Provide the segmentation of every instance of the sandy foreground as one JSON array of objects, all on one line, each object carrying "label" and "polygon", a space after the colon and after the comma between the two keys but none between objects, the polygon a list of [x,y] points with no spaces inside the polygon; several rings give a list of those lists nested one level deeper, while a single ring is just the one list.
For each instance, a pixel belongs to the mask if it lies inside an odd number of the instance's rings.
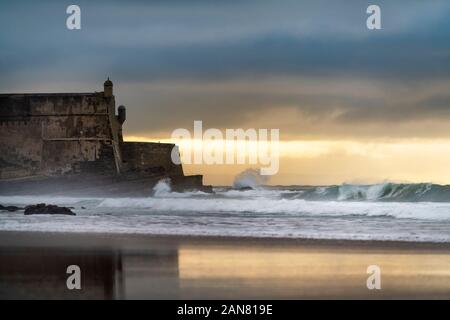
[{"label": "sandy foreground", "polygon": [[[317,299],[390,299],[395,298],[418,299],[450,299],[450,244],[399,242],[316,240],[249,238],[131,235],[113,234],[11,232],[0,231],[0,298],[53,299],[67,298],[72,299]],[[73,265],[80,266],[81,290],[68,290],[66,282],[68,278],[67,267]],[[381,289],[368,290],[366,282],[369,276],[366,269],[371,265],[379,266],[381,273]]]}]

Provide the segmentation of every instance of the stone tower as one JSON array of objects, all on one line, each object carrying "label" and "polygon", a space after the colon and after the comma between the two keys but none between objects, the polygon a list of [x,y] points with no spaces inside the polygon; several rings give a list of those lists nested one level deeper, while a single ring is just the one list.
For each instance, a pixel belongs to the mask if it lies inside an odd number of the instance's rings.
[{"label": "stone tower", "polygon": [[121,125],[125,122],[126,118],[126,110],[125,106],[121,105],[118,108],[118,114],[117,118],[119,122]]},{"label": "stone tower", "polygon": [[112,97],[113,95],[113,84],[111,80],[110,82],[109,76],[108,78],[104,83],[104,97],[107,98]]}]

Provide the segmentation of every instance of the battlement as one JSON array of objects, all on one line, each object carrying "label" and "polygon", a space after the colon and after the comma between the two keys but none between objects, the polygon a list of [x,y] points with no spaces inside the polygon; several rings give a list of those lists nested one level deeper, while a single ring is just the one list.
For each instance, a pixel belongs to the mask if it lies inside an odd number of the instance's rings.
[{"label": "battlement", "polygon": [[56,116],[79,115],[106,114],[110,113],[114,105],[114,97],[105,98],[103,92],[86,93],[80,94],[75,93],[55,94],[0,94],[0,119],[4,121],[9,119],[12,120],[25,120],[29,118],[36,117]]}]

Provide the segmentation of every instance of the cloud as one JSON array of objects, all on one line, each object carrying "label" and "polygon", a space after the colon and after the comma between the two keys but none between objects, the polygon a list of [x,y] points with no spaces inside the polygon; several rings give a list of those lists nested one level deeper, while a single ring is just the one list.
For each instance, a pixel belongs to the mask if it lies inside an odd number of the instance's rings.
[{"label": "cloud", "polygon": [[368,31],[365,27],[367,1],[247,1],[111,1],[97,2],[79,1],[82,11],[82,31],[68,31],[65,27],[65,4],[52,1],[1,3],[0,20],[2,50],[0,54],[0,86],[3,91],[83,91],[100,90],[103,77],[112,76],[118,101],[130,108],[126,129],[129,134],[166,135],[177,127],[190,127],[193,120],[204,120],[209,127],[230,128],[245,126],[279,127],[286,137],[346,137],[363,138],[421,136],[448,136],[450,66],[450,4],[446,1],[383,1],[378,1],[382,9],[382,31]]},{"label": "cloud", "polygon": [[[345,138],[362,139],[430,137],[449,137],[450,109],[446,95],[441,93],[450,86],[450,82],[437,81],[418,84],[379,81],[368,78],[318,77],[310,78],[281,77],[277,78],[263,78],[229,79],[219,83],[204,81],[197,82],[180,80],[175,82],[135,83],[115,89],[121,102],[128,106],[129,116],[125,128],[129,135],[143,135],[149,137],[168,137],[173,129],[180,128],[191,128],[194,120],[204,120],[204,127],[221,129],[230,128],[280,128],[282,139],[313,138],[340,139]],[[128,104],[133,99],[134,104]]]}]

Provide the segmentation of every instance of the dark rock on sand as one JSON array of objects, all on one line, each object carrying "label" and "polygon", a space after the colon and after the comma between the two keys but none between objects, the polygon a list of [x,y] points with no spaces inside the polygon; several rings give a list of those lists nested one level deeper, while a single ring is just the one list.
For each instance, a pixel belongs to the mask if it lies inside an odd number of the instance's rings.
[{"label": "dark rock on sand", "polygon": [[16,206],[6,206],[0,205],[0,211],[5,211],[14,212],[19,210],[23,210],[25,208],[21,208]]},{"label": "dark rock on sand", "polygon": [[26,207],[25,210],[24,214],[27,215],[41,214],[60,215],[76,215],[75,213],[70,210],[70,208],[65,207],[61,207],[54,205],[47,205],[44,203],[40,203],[42,204],[31,205]]}]

